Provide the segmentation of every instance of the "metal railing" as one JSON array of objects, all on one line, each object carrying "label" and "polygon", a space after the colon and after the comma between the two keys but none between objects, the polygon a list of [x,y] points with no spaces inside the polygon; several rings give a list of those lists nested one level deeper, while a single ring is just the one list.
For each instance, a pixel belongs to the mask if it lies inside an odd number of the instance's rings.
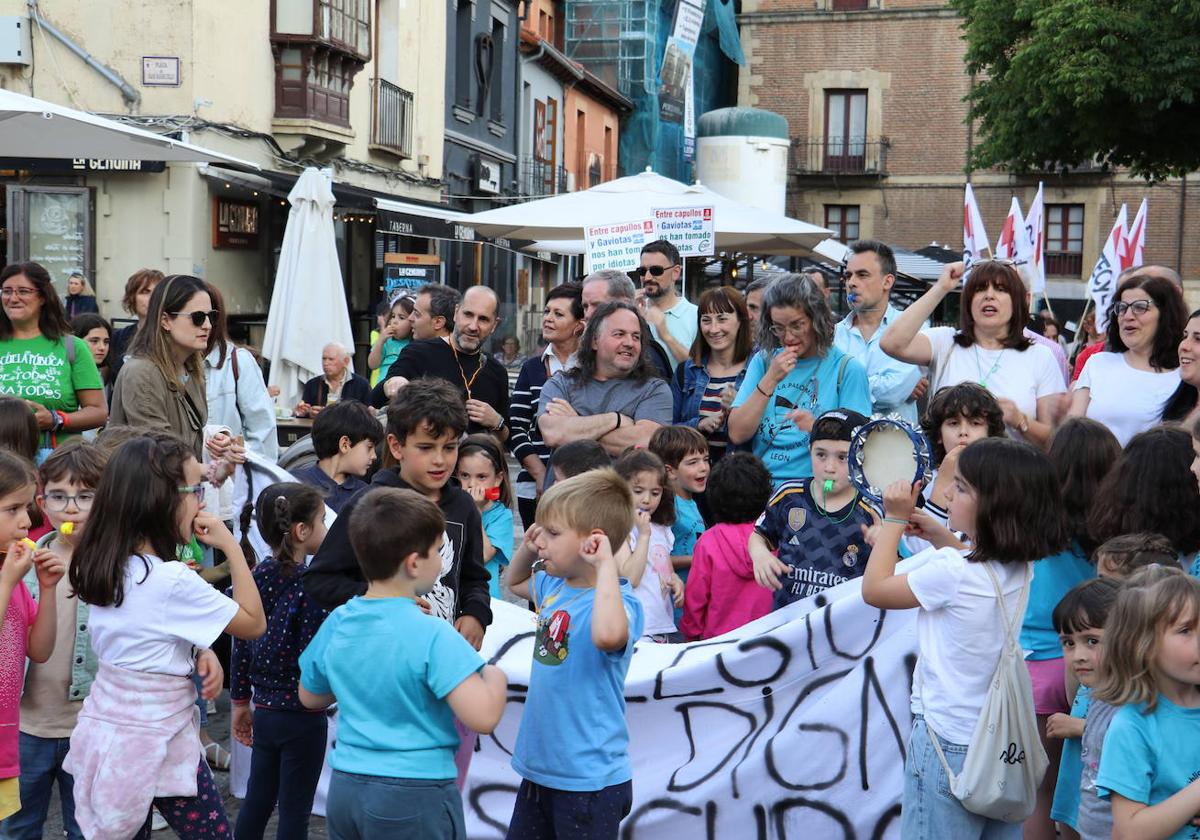
[{"label": "metal railing", "polygon": [[838,138],[814,138],[796,137],[791,140],[791,169],[794,173],[806,175],[866,175],[881,176],[887,174],[887,154],[891,142],[887,137],[873,138],[860,137]]},{"label": "metal railing", "polygon": [[371,137],[371,144],[407,157],[412,157],[414,102],[413,94],[383,79],[377,78],[373,80],[373,103]]},{"label": "metal railing", "polygon": [[539,196],[560,194],[567,191],[567,173],[564,167],[529,156],[525,156],[520,159],[519,172],[519,184],[520,194],[526,196]]}]

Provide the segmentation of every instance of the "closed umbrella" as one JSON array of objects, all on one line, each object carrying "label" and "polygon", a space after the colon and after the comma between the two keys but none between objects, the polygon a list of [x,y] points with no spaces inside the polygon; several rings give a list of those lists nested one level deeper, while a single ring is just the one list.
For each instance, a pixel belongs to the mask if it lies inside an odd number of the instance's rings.
[{"label": "closed umbrella", "polygon": [[[700,184],[688,185],[648,171],[624,177],[588,189],[477,213],[469,217],[469,223],[483,235],[535,240],[579,240],[585,237],[586,226],[649,219],[654,208],[710,206],[714,208],[716,248],[759,253],[805,253],[831,235],[830,231],[809,223],[736,202]],[[557,250],[546,243],[542,242],[543,250]]]},{"label": "closed umbrella", "polygon": [[288,197],[291,207],[281,250],[264,339],[263,354],[272,361],[269,382],[280,389],[279,402],[285,406],[294,406],[299,400],[304,382],[322,372],[321,363],[322,347],[331,342],[341,343],[348,349],[353,349],[353,337],[336,245],[333,218],[334,197],[329,174],[309,167],[297,181]]}]

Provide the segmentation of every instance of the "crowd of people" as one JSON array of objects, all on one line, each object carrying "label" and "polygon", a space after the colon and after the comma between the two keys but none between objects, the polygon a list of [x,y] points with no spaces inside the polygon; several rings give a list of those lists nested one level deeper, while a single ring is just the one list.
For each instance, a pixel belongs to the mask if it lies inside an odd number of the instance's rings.
[{"label": "crowd of people", "polygon": [[[0,838],[40,838],[56,784],[68,837],[145,838],[161,822],[183,837],[261,837],[275,812],[281,837],[304,837],[324,762],[333,766],[326,809],[331,838],[465,838],[462,795],[477,737],[496,728],[509,698],[506,676],[479,656],[498,598],[532,610],[537,626],[512,766],[522,779],[508,837],[614,838],[633,801],[623,685],[635,646],[712,639],[846,582],[860,579],[862,600],[884,610],[917,610],[918,645],[901,817],[902,837],[1191,837],[1200,823],[1200,398],[1200,311],[1188,316],[1178,275],[1164,266],[1140,266],[1120,276],[1103,335],[1086,329],[1068,346],[1056,321],[1036,316],[1021,267],[999,259],[949,265],[925,294],[902,311],[889,302],[897,271],[891,249],[876,241],[853,242],[843,273],[849,315],[836,318],[824,280],[801,273],[706,289],[694,304],[679,295],[680,255],[669,241],[646,244],[637,272],[599,271],[545,295],[541,350],[524,359],[514,336],[500,337],[499,299],[490,288],[429,285],[379,305],[364,377],[355,372],[350,349],[330,343],[295,412],[312,418],[313,463],[264,488],[248,480],[247,452],[276,461],[275,404],[254,352],[231,341],[221,290],[196,277],[137,271],[122,301],[137,323],[115,333],[78,277],[63,301],[43,267],[27,262],[0,270],[0,614]],[[956,791],[1011,630],[1047,770],[1019,822],[978,814]],[[934,460],[930,481],[890,485],[877,506],[852,483],[847,457],[857,430],[886,415],[924,433]],[[210,701],[229,685],[233,737],[252,750],[247,796],[232,826],[211,773],[229,768],[229,752],[206,731]],[[928,326],[945,298],[961,291],[958,326]],[[327,757],[328,708],[338,708],[337,746]]]}]

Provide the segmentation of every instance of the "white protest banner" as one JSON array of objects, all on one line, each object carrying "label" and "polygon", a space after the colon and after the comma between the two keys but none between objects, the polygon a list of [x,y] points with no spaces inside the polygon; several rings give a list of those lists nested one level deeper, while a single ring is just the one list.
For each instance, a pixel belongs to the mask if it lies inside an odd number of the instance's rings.
[{"label": "white protest banner", "polygon": [[[833,840],[898,838],[904,759],[912,722],[908,698],[916,655],[916,610],[884,612],[862,602],[860,581],[855,580],[782,609],[725,636],[686,645],[637,643],[625,686],[633,779],[633,808],[621,827],[621,840],[760,840],[809,837]],[[508,706],[495,733],[480,738],[463,796],[469,838],[477,840],[504,838],[520,781],[510,764],[529,681],[535,628],[532,615],[521,608],[492,600],[494,619],[485,636],[482,655],[508,674]],[[909,572],[923,561],[916,557],[900,567]]]},{"label": "white protest banner", "polygon": [[641,248],[645,243],[654,239],[654,226],[651,221],[643,219],[618,223],[589,226],[585,229],[586,241],[586,271],[590,273],[605,269],[614,269],[624,271],[635,269],[639,266]]},{"label": "white protest banner", "polygon": [[653,238],[668,240],[677,248],[682,258],[713,255],[715,251],[714,212],[712,206],[690,207],[652,208]]},{"label": "white protest banner", "polygon": [[971,184],[967,183],[965,189],[964,205],[963,246],[964,261],[967,268],[986,251],[990,255],[992,251],[974,195]]},{"label": "white protest banner", "polygon": [[1030,279],[1031,291],[1036,295],[1045,293],[1044,239],[1045,233],[1043,185],[1040,181],[1038,191],[1024,221],[1025,245],[1023,251],[1028,267],[1027,275]]},{"label": "white protest banner", "polygon": [[1095,311],[1095,322],[1097,331],[1102,334],[1107,328],[1110,302],[1115,288],[1115,281],[1120,271],[1120,252],[1126,236],[1127,208],[1123,203],[1117,219],[1106,240],[1096,264],[1088,280],[1088,289]]},{"label": "white protest banner", "polygon": [[1124,238],[1120,261],[1120,267],[1122,271],[1129,268],[1143,265],[1148,205],[1147,199],[1143,199],[1133,222]]},{"label": "white protest banner", "polygon": [[1017,260],[1021,255],[1020,251],[1023,247],[1024,233],[1024,218],[1017,198],[1013,195],[1008,216],[1007,216],[994,252],[994,256],[1000,259]]}]

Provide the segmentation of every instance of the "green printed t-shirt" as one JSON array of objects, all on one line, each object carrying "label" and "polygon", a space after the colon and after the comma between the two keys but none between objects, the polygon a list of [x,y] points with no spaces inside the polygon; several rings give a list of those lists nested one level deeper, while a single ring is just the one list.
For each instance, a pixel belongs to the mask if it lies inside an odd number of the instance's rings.
[{"label": "green printed t-shirt", "polygon": [[[40,336],[28,339],[12,339],[0,342],[0,393],[37,403],[48,409],[70,413],[78,410],[77,391],[102,389],[103,383],[88,346],[83,340],[70,335],[54,340]],[[75,341],[75,356],[73,364],[69,362],[64,340]]]}]

